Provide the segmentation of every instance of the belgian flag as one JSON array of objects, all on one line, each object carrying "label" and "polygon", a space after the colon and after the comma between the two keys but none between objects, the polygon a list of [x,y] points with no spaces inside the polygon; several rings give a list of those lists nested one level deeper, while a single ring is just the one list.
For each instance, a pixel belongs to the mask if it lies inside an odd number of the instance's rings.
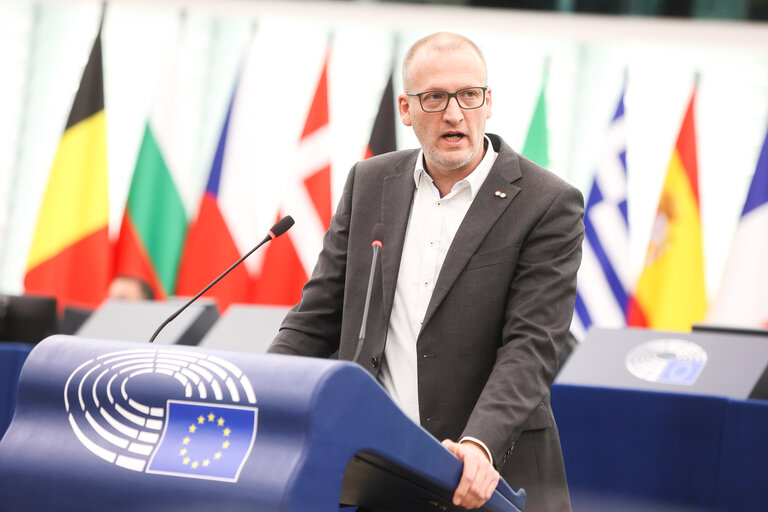
[{"label": "belgian flag", "polygon": [[110,245],[108,235],[108,194],[106,138],[101,40],[100,28],[89,57],[51,170],[28,259],[27,270],[24,282],[26,294],[56,296],[60,308],[69,305],[94,309],[105,298],[112,272]]}]

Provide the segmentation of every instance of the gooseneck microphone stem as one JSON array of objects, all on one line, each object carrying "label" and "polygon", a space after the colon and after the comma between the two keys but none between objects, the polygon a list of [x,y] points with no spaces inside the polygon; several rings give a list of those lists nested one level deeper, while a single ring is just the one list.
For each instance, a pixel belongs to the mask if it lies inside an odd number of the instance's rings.
[{"label": "gooseneck microphone stem", "polygon": [[361,327],[355,354],[352,360],[357,361],[361,351],[365,339],[367,320],[368,316],[373,285],[378,253],[383,245],[381,241],[383,237],[384,225],[379,223],[374,226],[373,231],[372,241],[373,252],[370,271],[365,300]]},{"label": "gooseneck microphone stem", "polygon": [[285,233],[294,223],[292,216],[286,216],[279,220],[270,230],[267,236],[260,242],[205,287],[170,316],[158,327],[149,340],[149,343],[153,343],[155,339],[164,327],[173,320],[189,306],[231,271],[239,265],[254,252],[266,243]]},{"label": "gooseneck microphone stem", "polygon": [[355,360],[359,354],[360,348],[365,337],[367,320],[369,309],[375,270],[379,246],[373,246],[373,255],[371,263],[371,267],[365,301],[361,327],[359,335],[359,342],[355,356]]}]

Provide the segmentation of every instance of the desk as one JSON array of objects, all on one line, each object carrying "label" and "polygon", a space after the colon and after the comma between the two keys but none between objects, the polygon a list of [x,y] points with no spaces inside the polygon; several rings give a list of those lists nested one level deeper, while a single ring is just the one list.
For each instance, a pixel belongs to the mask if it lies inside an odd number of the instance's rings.
[{"label": "desk", "polygon": [[18,380],[21,368],[27,356],[34,346],[30,344],[11,342],[0,342],[0,439],[9,425],[15,408],[17,391]]},{"label": "desk", "polygon": [[624,507],[625,510],[762,510],[768,502],[768,487],[765,483],[768,464],[768,402],[668,393],[556,384],[552,389],[552,402],[560,432],[569,484],[573,497],[574,511],[616,510],[615,499],[648,506]]}]

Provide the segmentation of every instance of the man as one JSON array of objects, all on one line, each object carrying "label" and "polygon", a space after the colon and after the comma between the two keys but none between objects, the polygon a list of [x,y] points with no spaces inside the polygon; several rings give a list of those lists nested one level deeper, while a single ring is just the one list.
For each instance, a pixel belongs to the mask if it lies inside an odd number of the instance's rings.
[{"label": "man", "polygon": [[108,292],[108,298],[112,299],[133,301],[142,300],[154,300],[154,293],[150,285],[144,280],[135,276],[123,275],[118,275],[113,280],[110,285]]},{"label": "man", "polygon": [[480,51],[468,38],[440,32],[420,40],[410,49],[403,63],[404,93],[398,98],[401,121],[414,129],[422,150],[394,152],[357,163],[351,171],[312,276],[303,291],[302,301],[287,315],[270,352],[326,357],[337,350],[341,359],[352,359],[356,348],[370,266],[372,227],[384,223],[383,247],[372,294],[366,337],[358,362],[373,374],[403,410],[465,463],[463,473],[452,500],[464,508],[479,508],[491,495],[501,474],[510,485],[527,489],[526,511],[570,510],[561,448],[549,401],[549,392],[566,339],[575,297],[575,278],[581,255],[583,201],[580,193],[557,177],[515,153],[498,136],[485,134],[485,121],[491,116],[492,94],[486,83],[486,64]]}]

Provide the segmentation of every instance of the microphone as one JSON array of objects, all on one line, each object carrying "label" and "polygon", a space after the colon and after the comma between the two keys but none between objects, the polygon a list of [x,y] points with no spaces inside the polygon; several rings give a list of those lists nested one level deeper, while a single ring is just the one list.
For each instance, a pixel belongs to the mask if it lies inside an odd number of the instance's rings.
[{"label": "microphone", "polygon": [[372,236],[372,245],[373,251],[371,267],[364,306],[361,329],[360,330],[356,351],[352,361],[357,361],[364,341],[366,329],[367,320],[369,309],[375,271],[377,258],[379,250],[383,247],[382,240],[384,233],[384,224],[378,223],[373,227]]},{"label": "microphone", "polygon": [[249,256],[263,245],[268,242],[280,236],[293,226],[295,220],[290,216],[285,216],[275,223],[269,231],[267,236],[253,248],[227,269],[170,316],[158,327],[149,340],[149,343],[153,343],[155,339],[162,329],[202,295],[231,271],[245,260]]}]

